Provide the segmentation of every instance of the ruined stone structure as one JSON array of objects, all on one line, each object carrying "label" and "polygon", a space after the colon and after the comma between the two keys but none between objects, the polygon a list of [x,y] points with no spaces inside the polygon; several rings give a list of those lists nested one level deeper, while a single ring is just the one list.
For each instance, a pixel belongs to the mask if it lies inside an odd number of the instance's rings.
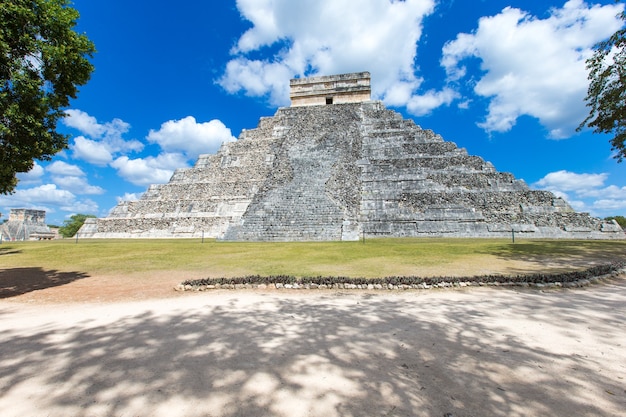
[{"label": "ruined stone structure", "polygon": [[201,155],[193,168],[177,170],[167,184],[150,186],[139,201],[119,203],[105,219],[88,219],[78,236],[99,238],[210,237],[227,240],[278,241],[356,240],[363,236],[372,237],[509,237],[548,238],[621,239],[626,237],[619,225],[575,212],[565,201],[549,192],[533,190],[511,174],[499,172],[488,162],[477,156],[468,155],[464,149],[388,109],[380,102],[370,100],[369,73],[291,80],[292,107],[278,109],[274,117],[262,118],[257,128],[243,131],[237,142],[225,143],[215,155]]},{"label": "ruined stone structure", "polygon": [[41,210],[17,209],[11,209],[8,221],[0,225],[0,235],[3,240],[17,241],[28,240],[45,240],[54,239],[56,235],[45,223],[46,212]]},{"label": "ruined stone structure", "polygon": [[300,106],[357,103],[370,100],[371,96],[371,84],[369,71],[360,73],[346,74],[331,76],[327,76],[313,77],[301,79],[292,79],[290,82],[290,98],[292,107]]}]

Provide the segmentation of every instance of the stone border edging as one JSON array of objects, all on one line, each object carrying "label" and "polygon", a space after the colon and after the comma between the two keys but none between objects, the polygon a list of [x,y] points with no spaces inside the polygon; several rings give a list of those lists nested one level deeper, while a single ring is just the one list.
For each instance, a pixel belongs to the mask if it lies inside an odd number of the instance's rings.
[{"label": "stone border edging", "polygon": [[[269,289],[321,290],[328,289],[359,290],[417,290],[447,288],[484,287],[482,286],[499,287],[564,288],[584,287],[619,275],[626,274],[626,263],[621,262],[591,267],[586,270],[569,272],[558,274],[535,274],[512,276],[479,276],[464,278],[458,277],[430,277],[426,278],[412,277],[392,277],[372,279],[362,278],[330,277],[309,277],[297,278],[289,276],[269,277],[254,276],[233,278],[212,278],[184,281],[173,289],[182,292],[188,291],[195,292],[223,289],[237,290],[246,289]],[[402,283],[418,280],[422,282],[410,283]],[[273,282],[273,277],[278,282]]]}]

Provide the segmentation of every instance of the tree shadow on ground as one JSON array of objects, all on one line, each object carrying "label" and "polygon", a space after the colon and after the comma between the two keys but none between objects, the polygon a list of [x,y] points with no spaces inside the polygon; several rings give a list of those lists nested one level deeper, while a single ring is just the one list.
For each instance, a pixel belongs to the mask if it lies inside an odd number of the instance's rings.
[{"label": "tree shadow on ground", "polygon": [[[619,291],[514,292],[509,290],[461,292],[456,299],[418,295],[344,294],[281,297],[264,294],[244,299],[234,293],[205,295],[206,304],[185,308],[183,298],[179,309],[160,312],[158,307],[102,321],[115,305],[66,328],[62,323],[44,323],[28,335],[19,329],[0,331],[0,407],[13,415],[28,415],[28,409],[16,409],[20,394],[49,415],[102,416],[114,415],[247,416],[473,416],[616,415],[626,407],[623,382],[606,374],[617,365],[626,374],[626,360],[619,328],[625,325],[626,287],[622,283]],[[585,344],[589,339],[602,342],[602,352],[591,352]],[[549,331],[555,344],[544,344],[539,337]],[[582,310],[594,313],[581,315]]]},{"label": "tree shadow on ground", "polygon": [[0,269],[0,299],[8,298],[17,296],[34,291],[64,285],[80,279],[88,278],[89,274],[78,272],[62,272],[54,270],[47,270],[37,267],[30,267],[26,268],[20,268]]},{"label": "tree shadow on ground", "polygon": [[22,252],[21,250],[17,250],[13,248],[5,247],[7,248],[0,247],[0,256],[3,255],[17,254]]},{"label": "tree shadow on ground", "polygon": [[487,252],[490,254],[507,261],[525,262],[529,268],[521,267],[513,267],[506,270],[507,274],[523,274],[528,273],[529,269],[540,269],[544,272],[578,269],[603,264],[620,261],[626,261],[626,244],[621,241],[572,241],[568,240],[552,241],[526,241],[522,240],[511,244],[499,250]]}]

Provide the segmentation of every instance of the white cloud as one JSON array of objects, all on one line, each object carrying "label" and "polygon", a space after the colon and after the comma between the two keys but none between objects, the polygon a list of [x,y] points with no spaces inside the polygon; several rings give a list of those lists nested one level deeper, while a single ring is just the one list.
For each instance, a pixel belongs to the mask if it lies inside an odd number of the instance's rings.
[{"label": "white cloud", "polygon": [[20,185],[29,184],[35,183],[39,181],[44,174],[44,168],[35,161],[34,160],[33,167],[28,172],[22,173],[17,173],[16,176],[18,178]]},{"label": "white cloud", "polygon": [[420,116],[428,114],[433,110],[443,105],[450,105],[454,99],[458,98],[459,94],[453,90],[448,88],[446,88],[438,92],[433,90],[429,91],[422,95],[418,95],[411,97],[406,105],[408,111],[416,116]]},{"label": "white cloud", "polygon": [[237,139],[231,135],[231,130],[218,120],[202,123],[197,123],[195,117],[189,116],[179,120],[173,120],[163,123],[158,131],[150,130],[149,134],[147,138],[150,142],[157,143],[165,152],[183,152],[188,159],[196,159],[199,154],[209,153],[213,153],[217,151],[223,142],[231,142]]},{"label": "white cloud", "polygon": [[586,190],[594,189],[603,186],[608,176],[606,173],[598,174],[578,174],[563,170],[554,172],[548,174],[538,181],[535,185],[544,189],[554,189],[567,192],[570,191],[582,192]]},{"label": "white cloud", "polygon": [[76,129],[88,138],[84,136],[78,136],[74,138],[74,142],[71,147],[74,157],[96,165],[103,166],[111,162],[116,155],[136,151],[141,151],[144,146],[141,142],[133,139],[129,140],[122,138],[130,129],[130,125],[122,120],[116,118],[109,122],[102,124],[97,122],[96,118],[80,110],[74,109],[66,110],[67,117],[62,122],[67,126]]},{"label": "white cloud", "polygon": [[55,161],[46,167],[46,170],[52,174],[52,179],[54,183],[64,189],[76,194],[89,194],[93,195],[98,194],[102,194],[106,191],[98,186],[94,186],[90,185],[85,177],[86,175],[80,167],[61,161]]},{"label": "white cloud", "polygon": [[[422,19],[434,11],[435,0],[407,0],[403,1],[373,0],[356,4],[349,0],[321,0],[298,2],[287,0],[237,0],[237,7],[244,18],[251,22],[253,26],[241,36],[232,51],[233,57],[218,83],[230,93],[242,92],[250,96],[268,96],[273,105],[288,105],[288,80],[294,76],[326,75],[349,72],[369,71],[376,81],[373,86],[373,95],[393,105],[403,105],[414,96],[422,81],[415,73],[414,61],[417,54],[416,45],[422,35]],[[253,54],[271,46],[279,51],[273,56],[264,60],[254,59]],[[415,109],[427,108],[417,103]]]},{"label": "white cloud", "polygon": [[597,174],[591,174],[587,173],[579,174],[563,170],[548,174],[534,184],[534,187],[550,191],[556,195],[565,199],[576,211],[589,212],[593,215],[603,217],[618,215],[626,211],[626,187],[620,187],[613,185],[605,185],[609,175],[605,173]]},{"label": "white cloud", "polygon": [[226,74],[219,82],[226,91],[230,93],[236,93],[243,90],[247,96],[258,97],[268,94],[270,103],[277,105],[284,105],[288,103],[289,86],[287,81],[293,76],[293,72],[286,64],[273,62],[273,63],[255,60],[249,60],[245,58],[237,58],[228,62],[226,68]]},{"label": "white cloud", "polygon": [[619,187],[614,185],[610,185],[602,189],[594,189],[583,192],[580,194],[586,197],[592,197],[608,199],[615,199],[626,200],[626,187]]},{"label": "white cloud", "polygon": [[14,194],[7,196],[0,196],[0,205],[12,207],[26,207],[52,205],[50,206],[68,205],[75,200],[75,195],[66,190],[58,189],[55,184],[46,184],[37,187],[24,189],[17,189]]},{"label": "white cloud", "polygon": [[116,199],[118,203],[125,201],[138,201],[141,197],[143,193],[126,193],[122,196],[117,196]]},{"label": "white cloud", "polygon": [[136,185],[144,186],[152,184],[167,183],[171,177],[175,169],[179,168],[183,168],[187,166],[187,160],[182,154],[176,153],[164,153],[154,157],[131,159],[125,156],[120,157],[113,161],[110,165],[118,171],[118,174],[126,180]]},{"label": "white cloud", "polygon": [[540,19],[518,9],[507,7],[499,15],[480,18],[476,31],[471,34],[459,34],[457,38],[444,46],[441,63],[446,69],[449,81],[454,82],[467,76],[467,70],[463,63],[467,58],[480,58],[483,74],[474,87],[474,94],[491,99],[487,115],[481,127],[489,132],[504,132],[510,130],[522,114],[537,118],[553,138],[562,138],[571,136],[578,124],[585,116],[587,111],[583,101],[588,85],[585,61],[591,54],[593,45],[609,36],[621,27],[621,20],[615,17],[624,5],[589,6],[581,0],[569,0],[561,9],[552,9],[548,18]]},{"label": "white cloud", "polygon": [[105,166],[114,159],[108,146],[104,143],[88,139],[82,136],[74,137],[74,143],[72,147],[74,157],[99,166]]},{"label": "white cloud", "polygon": [[109,122],[102,124],[97,122],[97,119],[87,113],[77,109],[70,109],[65,111],[68,116],[63,119],[63,122],[66,126],[71,127],[92,138],[121,138],[123,134],[127,133],[131,125],[120,119],[116,118]]},{"label": "white cloud", "polygon": [[82,133],[91,137],[100,137],[104,132],[104,127],[98,123],[96,118],[78,109],[69,109],[65,111],[67,116],[61,121],[67,126],[78,130]]},{"label": "white cloud", "polygon": [[47,166],[46,170],[51,173],[57,175],[82,176],[86,175],[85,174],[80,167],[61,161],[56,161]]},{"label": "white cloud", "polygon": [[624,215],[622,213],[626,213],[626,198],[621,199],[602,199],[594,201],[593,205],[591,206],[590,211],[604,213],[601,217],[606,217],[618,215]]},{"label": "white cloud", "polygon": [[53,182],[57,185],[76,194],[81,195],[79,194],[97,195],[105,193],[104,189],[98,186],[89,185],[87,181],[84,177],[76,176],[53,176]]},{"label": "white cloud", "polygon": [[68,205],[60,207],[62,211],[73,213],[94,214],[98,212],[99,208],[98,204],[92,200],[88,199],[83,200],[75,201]]}]

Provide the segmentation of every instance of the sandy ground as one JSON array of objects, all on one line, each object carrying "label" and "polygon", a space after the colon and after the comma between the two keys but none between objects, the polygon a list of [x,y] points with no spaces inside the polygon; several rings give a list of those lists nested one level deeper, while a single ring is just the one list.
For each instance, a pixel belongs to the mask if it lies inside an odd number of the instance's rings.
[{"label": "sandy ground", "polygon": [[99,277],[99,293],[90,292],[88,280],[58,276],[55,285],[13,282],[5,270],[0,301],[0,415],[6,416],[433,416],[626,416],[626,277],[580,289],[542,291],[482,288],[401,292],[267,291],[223,291],[177,294],[170,289],[181,279],[166,273],[152,278],[156,284],[147,289],[138,285],[121,289],[115,277]]}]

